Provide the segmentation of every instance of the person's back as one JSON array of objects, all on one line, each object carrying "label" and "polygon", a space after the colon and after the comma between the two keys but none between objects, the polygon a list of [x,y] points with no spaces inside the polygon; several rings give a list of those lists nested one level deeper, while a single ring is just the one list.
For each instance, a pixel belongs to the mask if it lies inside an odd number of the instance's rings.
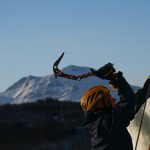
[{"label": "person's back", "polygon": [[[99,112],[99,117],[95,120],[91,122],[88,123],[87,126],[90,132],[91,138],[91,142],[93,150],[127,150],[131,150],[133,149],[132,145],[132,141],[130,136],[126,128],[124,127],[118,126],[120,125],[114,124],[112,117],[113,118],[110,112],[106,113],[107,112]],[[91,116],[92,118],[92,115]]]}]

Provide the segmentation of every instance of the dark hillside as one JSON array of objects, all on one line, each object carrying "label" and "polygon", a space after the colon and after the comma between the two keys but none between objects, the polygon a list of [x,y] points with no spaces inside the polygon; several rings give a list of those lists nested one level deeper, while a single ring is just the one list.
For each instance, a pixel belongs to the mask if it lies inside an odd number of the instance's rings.
[{"label": "dark hillside", "polygon": [[61,102],[57,100],[49,99],[44,100],[40,100],[35,103],[26,103],[18,105],[4,105],[0,106],[0,150],[21,150],[19,149],[26,150],[86,150],[90,150],[90,144],[87,132],[83,127],[84,122],[83,114],[80,107],[79,103],[69,102]]}]

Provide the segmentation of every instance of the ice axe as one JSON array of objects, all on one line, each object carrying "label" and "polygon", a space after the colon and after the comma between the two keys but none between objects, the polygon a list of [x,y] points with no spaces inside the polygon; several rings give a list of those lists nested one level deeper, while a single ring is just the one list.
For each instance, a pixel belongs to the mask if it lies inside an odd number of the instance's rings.
[{"label": "ice axe", "polygon": [[56,60],[53,66],[53,71],[55,75],[55,78],[59,77],[57,76],[61,77],[74,80],[79,80],[80,82],[80,80],[91,76],[95,76],[95,74],[97,71],[92,68],[90,68],[91,71],[85,74],[77,75],[73,75],[62,72],[58,67],[58,66],[64,55],[64,52],[63,52],[60,57]]}]

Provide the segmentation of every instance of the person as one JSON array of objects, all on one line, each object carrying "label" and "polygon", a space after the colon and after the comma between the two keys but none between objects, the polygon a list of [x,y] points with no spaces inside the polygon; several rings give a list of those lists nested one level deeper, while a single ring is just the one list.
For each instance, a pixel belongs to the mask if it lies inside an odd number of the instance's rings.
[{"label": "person", "polygon": [[116,102],[114,98],[111,96],[110,92],[106,86],[100,85],[93,87],[85,92],[81,98],[80,103],[85,115],[85,126],[87,127],[90,134],[92,150],[133,150],[133,146],[131,137],[127,129],[131,121],[139,110],[144,102],[146,101],[145,97],[148,87],[150,83],[150,78],[148,78],[144,85],[142,89],[138,90],[135,94],[134,92],[124,77],[122,72],[117,72],[111,63],[108,63],[101,68],[97,71],[92,70],[95,74],[98,77],[109,81],[109,84],[113,86],[113,88],[117,89],[120,100],[119,102]]}]

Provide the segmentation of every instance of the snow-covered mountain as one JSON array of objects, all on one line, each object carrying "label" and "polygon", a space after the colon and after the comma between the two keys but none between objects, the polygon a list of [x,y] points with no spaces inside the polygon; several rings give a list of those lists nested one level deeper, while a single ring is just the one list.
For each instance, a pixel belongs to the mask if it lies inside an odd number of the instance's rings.
[{"label": "snow-covered mountain", "polygon": [[[44,98],[48,97],[57,98],[60,100],[66,100],[79,101],[82,94],[88,89],[95,85],[97,85],[101,84],[107,86],[109,86],[108,85],[107,81],[102,80],[96,77],[91,77],[84,79],[80,81],[76,81],[62,78],[61,77],[55,78],[55,76],[53,75],[48,75],[50,76],[41,77],[29,76],[21,79],[10,87],[3,94],[14,99],[13,103],[17,103],[30,102],[36,101],[38,99]],[[63,69],[63,72],[76,75],[82,74],[86,73],[90,71],[88,67],[80,67],[71,65]],[[117,98],[117,94],[114,92],[111,93]]]}]

